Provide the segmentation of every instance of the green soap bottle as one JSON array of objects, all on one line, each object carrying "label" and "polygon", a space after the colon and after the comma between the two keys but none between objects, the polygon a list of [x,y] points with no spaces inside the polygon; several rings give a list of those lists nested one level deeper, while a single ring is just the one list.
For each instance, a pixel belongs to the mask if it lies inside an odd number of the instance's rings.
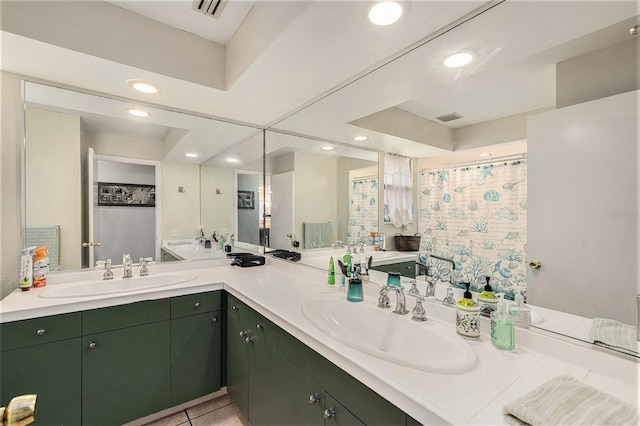
[{"label": "green soap bottle", "polygon": [[513,320],[507,311],[503,293],[496,294],[499,299],[497,306],[497,310],[491,313],[490,317],[491,329],[491,339],[493,346],[500,350],[512,351],[515,347],[515,332]]},{"label": "green soap bottle", "polygon": [[333,257],[331,255],[330,259],[328,275],[328,285],[335,285],[335,269]]}]

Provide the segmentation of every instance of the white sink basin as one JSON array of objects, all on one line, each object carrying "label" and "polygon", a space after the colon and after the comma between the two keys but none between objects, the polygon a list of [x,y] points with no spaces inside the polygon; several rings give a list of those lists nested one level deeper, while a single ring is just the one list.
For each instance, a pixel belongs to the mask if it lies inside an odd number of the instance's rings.
[{"label": "white sink basin", "polygon": [[168,275],[151,275],[142,277],[138,276],[129,278],[118,278],[107,281],[103,280],[83,281],[70,286],[64,286],[47,290],[40,294],[39,297],[46,298],[62,298],[85,297],[141,290],[178,284],[191,281],[197,278],[195,275],[186,275],[170,274]]},{"label": "white sink basin", "polygon": [[[474,368],[477,362],[476,354],[465,340],[456,334],[454,325],[445,324],[431,319],[420,323],[410,320],[410,314],[403,316],[395,314],[390,310],[377,308],[374,302],[351,303],[346,301],[344,297],[330,295],[311,300],[302,306],[302,313],[313,325],[333,338],[347,345],[379,358],[405,366],[431,372],[450,374],[466,372]],[[396,302],[392,296],[392,304]]]}]

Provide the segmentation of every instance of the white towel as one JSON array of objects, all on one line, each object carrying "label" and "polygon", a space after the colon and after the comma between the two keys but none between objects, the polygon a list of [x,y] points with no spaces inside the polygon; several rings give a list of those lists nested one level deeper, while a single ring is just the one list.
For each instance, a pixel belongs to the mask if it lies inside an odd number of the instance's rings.
[{"label": "white towel", "polygon": [[582,383],[570,376],[564,375],[555,378],[543,384],[519,399],[506,405],[504,409],[505,419],[509,424],[518,425],[605,425],[609,426],[618,425],[632,425],[637,426],[640,422],[640,416],[637,409],[613,396]]},{"label": "white towel", "polygon": [[628,354],[637,356],[640,355],[640,342],[637,341],[637,328],[614,320],[601,318],[593,318],[590,334],[590,338],[598,345],[612,349],[618,350]]}]

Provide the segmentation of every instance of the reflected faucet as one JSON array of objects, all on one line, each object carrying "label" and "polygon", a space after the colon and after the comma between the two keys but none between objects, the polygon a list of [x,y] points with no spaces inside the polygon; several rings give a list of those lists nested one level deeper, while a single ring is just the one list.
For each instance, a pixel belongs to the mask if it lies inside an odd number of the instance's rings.
[{"label": "reflected faucet", "polygon": [[128,254],[123,254],[123,278],[131,278],[132,276],[132,263],[131,259],[130,254],[126,253]]},{"label": "reflected faucet", "polygon": [[435,276],[426,276],[425,281],[426,279],[427,285],[425,295],[425,297],[431,297],[431,296],[435,297],[435,293],[436,285],[439,281],[445,281],[445,277],[440,274],[436,274]]},{"label": "reflected faucet", "polygon": [[406,304],[405,295],[403,291],[400,287],[394,286],[386,286],[381,288],[379,298],[379,303],[378,307],[383,308],[389,308],[389,301],[388,294],[390,290],[396,293],[396,307],[393,313],[404,315],[409,312],[406,308]]}]

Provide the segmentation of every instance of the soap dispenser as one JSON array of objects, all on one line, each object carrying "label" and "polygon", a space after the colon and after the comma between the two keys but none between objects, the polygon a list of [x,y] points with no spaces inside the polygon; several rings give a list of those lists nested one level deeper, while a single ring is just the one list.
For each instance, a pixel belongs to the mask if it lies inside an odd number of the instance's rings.
[{"label": "soap dispenser", "polygon": [[506,303],[503,298],[504,294],[500,293],[496,295],[499,299],[496,311],[492,312],[490,316],[491,330],[491,339],[492,343],[497,349],[509,351],[513,350],[515,347],[515,334],[513,321],[511,317],[507,312],[507,308]]},{"label": "soap dispenser", "polygon": [[495,297],[492,287],[490,284],[490,276],[485,276],[486,284],[483,291],[478,295],[478,301],[480,308],[481,315],[489,317],[492,312],[496,310],[496,306],[498,301]]},{"label": "soap dispenser", "polygon": [[465,337],[474,338],[478,338],[480,335],[480,307],[472,298],[471,292],[469,291],[470,283],[462,283],[467,287],[462,298],[456,302],[456,329],[457,333]]},{"label": "soap dispenser", "polygon": [[328,285],[335,285],[335,267],[333,257],[332,255],[330,258],[329,264],[328,275]]},{"label": "soap dispenser", "polygon": [[525,326],[531,325],[531,309],[524,303],[524,299],[523,294],[519,293],[514,296],[516,305],[511,307],[509,314],[512,316],[513,320]]}]

